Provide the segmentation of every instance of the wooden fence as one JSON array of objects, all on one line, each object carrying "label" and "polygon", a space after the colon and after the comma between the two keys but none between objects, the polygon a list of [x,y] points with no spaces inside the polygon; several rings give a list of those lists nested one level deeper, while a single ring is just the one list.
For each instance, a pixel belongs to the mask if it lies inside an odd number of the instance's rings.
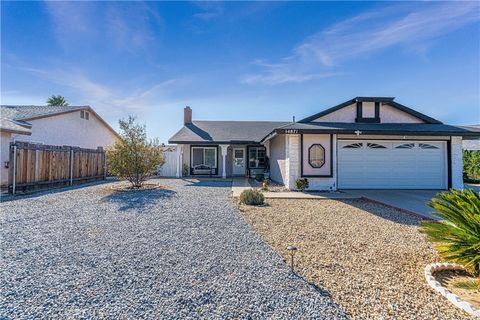
[{"label": "wooden fence", "polygon": [[57,146],[27,143],[28,142],[13,142],[10,146],[10,159],[9,190],[14,194],[19,188],[23,189],[32,188],[38,186],[47,186],[57,184],[67,184],[71,185],[75,182],[106,178],[106,160],[104,150],[100,147],[97,149],[89,149],[67,146]]}]

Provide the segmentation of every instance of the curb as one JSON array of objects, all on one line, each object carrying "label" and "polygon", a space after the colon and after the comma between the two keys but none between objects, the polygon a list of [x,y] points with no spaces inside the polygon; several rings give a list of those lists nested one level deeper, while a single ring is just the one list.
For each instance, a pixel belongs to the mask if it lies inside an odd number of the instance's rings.
[{"label": "curb", "polygon": [[441,294],[457,307],[474,316],[480,318],[480,310],[475,308],[473,305],[463,300],[456,295],[451,292],[446,288],[441,285],[432,275],[435,271],[446,270],[466,270],[462,266],[451,263],[433,263],[426,266],[424,270],[425,277],[429,285],[435,290]]},{"label": "curb", "polygon": [[361,199],[385,206],[386,207],[390,208],[395,209],[402,212],[420,219],[430,221],[436,221],[436,220],[417,213],[403,208],[398,207],[376,200],[363,196],[361,196]]}]

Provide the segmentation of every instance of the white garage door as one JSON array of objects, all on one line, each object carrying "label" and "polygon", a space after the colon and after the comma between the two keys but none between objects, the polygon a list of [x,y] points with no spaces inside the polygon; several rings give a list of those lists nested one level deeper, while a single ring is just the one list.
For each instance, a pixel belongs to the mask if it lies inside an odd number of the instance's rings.
[{"label": "white garage door", "polygon": [[367,141],[338,141],[338,188],[349,189],[447,189],[446,161],[446,142],[420,141],[383,141],[375,140]]}]

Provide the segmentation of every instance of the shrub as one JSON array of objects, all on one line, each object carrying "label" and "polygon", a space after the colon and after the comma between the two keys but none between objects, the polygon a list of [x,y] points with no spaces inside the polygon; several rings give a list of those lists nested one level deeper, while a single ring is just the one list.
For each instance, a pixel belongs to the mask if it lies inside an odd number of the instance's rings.
[{"label": "shrub", "polygon": [[476,193],[472,190],[466,189],[459,191],[453,189],[449,192],[438,193],[439,199],[435,198],[427,204],[436,210],[435,216],[442,220],[439,222],[424,222],[422,225],[422,232],[427,235],[427,239],[434,243],[441,257],[448,261],[454,262],[462,265],[476,277],[480,276],[480,193]]},{"label": "shrub", "polygon": [[245,204],[248,205],[260,205],[264,204],[264,197],[262,193],[256,190],[252,189],[247,189],[243,191],[242,192],[240,196],[240,202]]},{"label": "shrub", "polygon": [[109,170],[115,175],[128,180],[134,188],[138,188],[142,186],[144,181],[150,176],[155,174],[159,168],[164,164],[164,159],[161,145],[156,140],[150,141],[147,140],[146,131],[146,127],[135,123],[134,117],[130,117],[126,120],[120,120],[119,123],[121,132],[120,137],[113,146],[107,146],[106,153]]},{"label": "shrub", "polygon": [[464,178],[465,180],[475,182],[480,180],[480,151],[470,150],[464,150],[463,153],[463,170]]},{"label": "shrub", "polygon": [[307,178],[300,178],[296,180],[295,184],[297,189],[303,192],[309,187],[309,182]]},{"label": "shrub", "polygon": [[188,164],[183,164],[183,176],[186,177],[190,175],[190,169]]}]

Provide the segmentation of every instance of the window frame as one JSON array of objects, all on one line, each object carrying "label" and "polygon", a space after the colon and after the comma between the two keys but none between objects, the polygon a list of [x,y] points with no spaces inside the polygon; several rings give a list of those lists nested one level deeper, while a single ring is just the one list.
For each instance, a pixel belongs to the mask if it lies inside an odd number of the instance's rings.
[{"label": "window frame", "polygon": [[[325,149],[322,144],[316,143],[314,144],[312,144],[308,149],[308,164],[313,168],[317,169],[321,168],[325,165],[326,161],[326,153]],[[312,149],[315,147],[319,147],[323,154],[323,158],[320,165],[319,166],[312,164],[311,154],[312,156]]]},{"label": "window frame", "polygon": [[[219,159],[218,160],[219,154],[218,145],[191,145],[190,148],[190,175],[195,175],[193,172],[193,150],[197,148],[198,149],[204,149],[203,154],[203,163],[205,160],[205,149],[214,149],[215,151],[215,167],[210,168],[215,172],[211,175],[218,175],[218,171]],[[195,174],[198,175],[200,174]]]},{"label": "window frame", "polygon": [[[264,146],[259,146],[253,145],[255,146],[248,146],[247,149],[247,168],[250,169],[265,169],[266,167],[266,158],[267,160],[266,147]],[[261,149],[264,151],[264,162],[263,166],[250,166],[250,153],[252,149],[256,149],[256,155],[255,159],[259,160],[258,159],[258,150]]]}]

